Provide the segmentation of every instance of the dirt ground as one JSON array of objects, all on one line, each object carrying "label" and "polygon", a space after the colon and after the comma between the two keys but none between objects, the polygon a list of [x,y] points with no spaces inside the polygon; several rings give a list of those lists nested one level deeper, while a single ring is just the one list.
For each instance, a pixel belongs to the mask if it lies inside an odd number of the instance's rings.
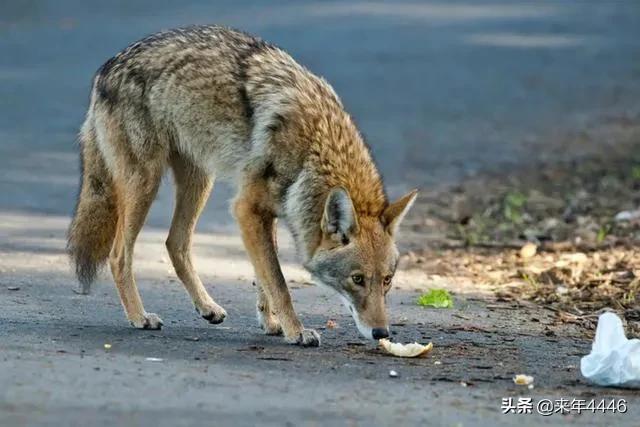
[{"label": "dirt ground", "polygon": [[640,315],[637,294],[640,284],[640,170],[640,128],[637,121],[611,122],[596,130],[582,132],[582,139],[598,138],[617,142],[615,146],[591,145],[591,150],[578,155],[570,140],[559,145],[571,148],[572,160],[540,160],[504,174],[488,174],[472,177],[453,187],[423,194],[411,216],[411,236],[406,243],[409,248],[403,260],[405,268],[422,270],[431,275],[473,286],[481,285],[491,289],[501,301],[531,301],[554,311],[558,322],[580,324],[593,333],[598,315],[604,311],[614,311],[627,321],[628,330],[636,336],[640,331]]}]

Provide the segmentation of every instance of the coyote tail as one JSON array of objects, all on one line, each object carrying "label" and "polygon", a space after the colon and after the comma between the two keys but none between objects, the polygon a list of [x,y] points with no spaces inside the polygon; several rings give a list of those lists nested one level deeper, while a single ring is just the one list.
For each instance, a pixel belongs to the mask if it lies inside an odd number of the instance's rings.
[{"label": "coyote tail", "polygon": [[90,287],[99,269],[108,258],[116,232],[118,216],[117,201],[112,178],[96,140],[96,131],[89,116],[80,134],[81,154],[81,181],[74,215],[68,231],[67,250],[75,267],[75,273],[81,285],[81,293],[89,293]]}]

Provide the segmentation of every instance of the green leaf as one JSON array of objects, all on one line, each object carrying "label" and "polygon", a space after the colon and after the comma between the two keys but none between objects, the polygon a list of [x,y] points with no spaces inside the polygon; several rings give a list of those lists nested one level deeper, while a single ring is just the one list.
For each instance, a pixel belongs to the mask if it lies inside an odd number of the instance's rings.
[{"label": "green leaf", "polygon": [[443,289],[431,289],[427,292],[418,297],[417,304],[424,307],[447,308],[453,308],[453,300],[450,294],[447,290]]},{"label": "green leaf", "polygon": [[599,244],[601,244],[609,233],[611,232],[612,227],[613,226],[609,223],[602,225],[599,229],[597,234],[596,241]]},{"label": "green leaf", "polygon": [[512,191],[507,193],[503,201],[503,211],[505,219],[513,223],[519,224],[522,220],[522,216],[524,207],[527,201],[527,197],[523,193],[516,191]]}]

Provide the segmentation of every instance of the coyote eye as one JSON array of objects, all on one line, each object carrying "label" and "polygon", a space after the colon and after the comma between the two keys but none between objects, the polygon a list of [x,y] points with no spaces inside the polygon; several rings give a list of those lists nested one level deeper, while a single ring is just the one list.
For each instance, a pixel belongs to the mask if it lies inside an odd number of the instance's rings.
[{"label": "coyote eye", "polygon": [[361,274],[355,274],[351,276],[352,281],[357,285],[363,285],[364,283],[364,276]]},{"label": "coyote eye", "polygon": [[384,276],[383,283],[386,287],[387,286],[391,283],[393,276],[389,275],[385,277]]}]

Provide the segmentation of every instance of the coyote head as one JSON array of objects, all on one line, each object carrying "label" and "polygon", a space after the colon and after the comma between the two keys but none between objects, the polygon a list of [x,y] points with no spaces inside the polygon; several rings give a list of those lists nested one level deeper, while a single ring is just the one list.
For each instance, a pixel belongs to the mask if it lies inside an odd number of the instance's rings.
[{"label": "coyote head", "polygon": [[388,337],[389,333],[387,316],[385,306],[385,297],[390,289],[398,262],[399,254],[393,239],[399,224],[415,199],[417,191],[412,191],[395,202],[388,205],[380,216],[366,216],[357,214],[348,192],[342,188],[333,188],[327,197],[321,222],[322,239],[320,245],[305,266],[311,273],[315,281],[336,290],[351,313],[361,334],[369,339],[378,339]]}]

